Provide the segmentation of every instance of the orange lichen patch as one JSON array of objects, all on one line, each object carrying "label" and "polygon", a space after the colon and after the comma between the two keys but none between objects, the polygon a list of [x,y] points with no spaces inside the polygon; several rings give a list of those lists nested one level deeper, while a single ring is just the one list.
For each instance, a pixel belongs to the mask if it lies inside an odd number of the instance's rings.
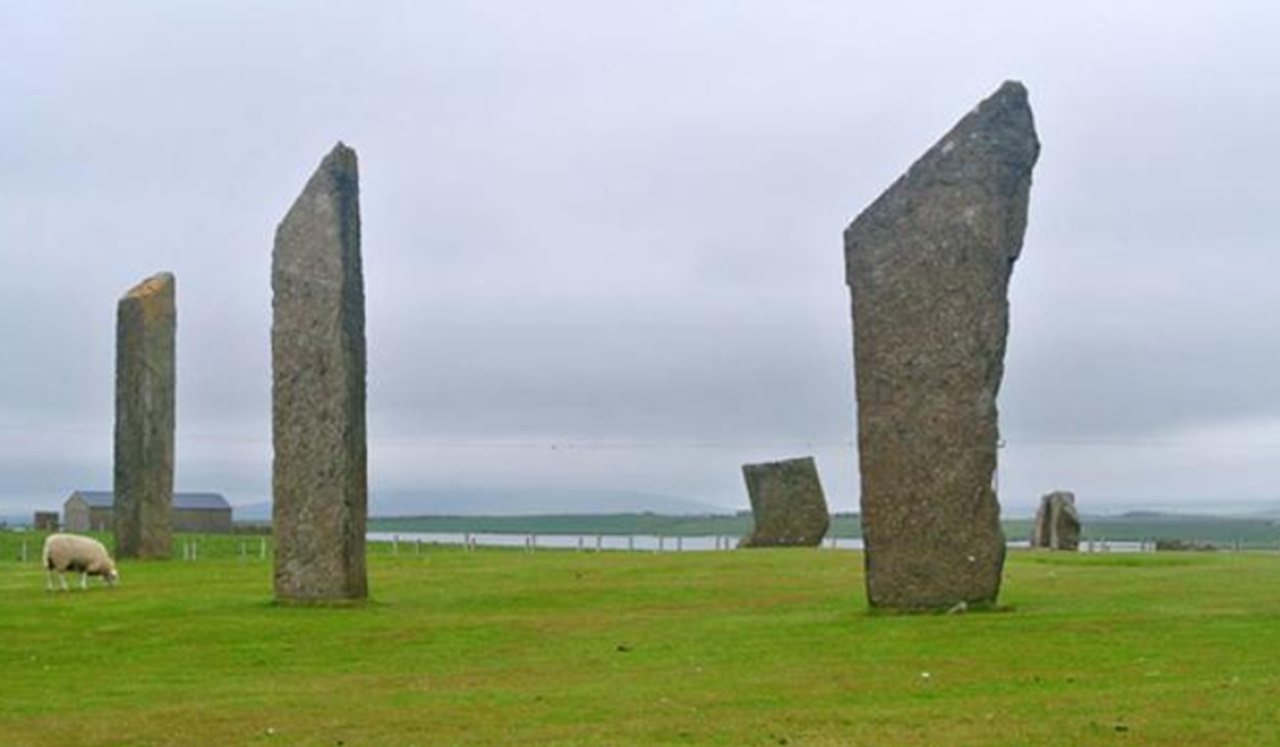
[{"label": "orange lichen patch", "polygon": [[164,291],[167,287],[171,287],[174,282],[174,277],[172,273],[167,272],[163,272],[152,276],[141,282],[128,291],[125,298],[137,298],[156,295]]}]

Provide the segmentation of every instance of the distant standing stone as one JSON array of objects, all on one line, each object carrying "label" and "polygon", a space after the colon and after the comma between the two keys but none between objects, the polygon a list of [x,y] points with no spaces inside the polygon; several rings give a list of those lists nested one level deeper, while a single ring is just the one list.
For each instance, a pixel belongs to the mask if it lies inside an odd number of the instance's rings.
[{"label": "distant standing stone", "polygon": [[159,273],[136,285],[117,303],[116,392],[116,416],[114,440],[114,493],[113,526],[117,558],[169,558],[171,553],[171,510],[174,476],[175,424],[175,354],[176,332],[175,277],[169,273]]},{"label": "distant standing stone", "polygon": [[775,462],[744,465],[742,469],[754,517],[754,530],[739,543],[741,547],[799,546],[818,546],[829,528],[829,513],[814,460],[811,456]]},{"label": "distant standing stone", "polygon": [[844,235],[847,276],[852,305],[867,590],[871,606],[908,609],[948,608],[958,603],[995,603],[1006,549],[993,482],[998,438],[996,399],[1001,381],[1008,323],[1007,284],[1023,243],[1032,170],[1040,150],[1024,86],[1009,81],[967,115],[850,225]]},{"label": "distant standing stone", "polygon": [[1081,523],[1076,507],[1074,494],[1067,491],[1056,491],[1042,496],[1032,533],[1031,544],[1032,548],[1045,548],[1053,550],[1078,551],[1081,531]]},{"label": "distant standing stone", "polygon": [[365,599],[367,595],[365,552],[367,497],[365,316],[360,244],[357,159],[354,151],[340,143],[324,159],[277,229],[273,257],[273,479],[274,587],[277,600],[300,603]]}]

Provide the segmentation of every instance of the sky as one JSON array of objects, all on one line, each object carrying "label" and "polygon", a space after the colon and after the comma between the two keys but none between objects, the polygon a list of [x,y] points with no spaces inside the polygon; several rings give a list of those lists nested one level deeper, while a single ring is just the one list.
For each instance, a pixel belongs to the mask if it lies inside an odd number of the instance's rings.
[{"label": "sky", "polygon": [[1033,176],[1028,232],[1010,285],[1011,328],[1001,396],[1000,499],[1007,514],[1028,513],[1045,491],[1073,489],[1083,511],[1147,507],[1218,512],[1280,506],[1279,207],[1275,184],[1280,126],[1280,4],[1264,1],[889,2],[721,0],[598,3],[584,0],[334,3],[272,2],[6,2],[0,51],[0,512],[58,507],[70,490],[111,486],[115,303],[133,284],[162,269],[178,276],[177,489],[222,491],[236,505],[270,498],[270,258],[274,229],[324,154],[340,139],[359,152],[367,317],[370,490],[374,498],[423,490],[645,491],[733,509],[747,506],[741,464],[814,454],[832,510],[857,510],[858,490],[849,298],[844,281],[842,229],[972,106],[1010,78],[1027,85],[1043,150]]}]

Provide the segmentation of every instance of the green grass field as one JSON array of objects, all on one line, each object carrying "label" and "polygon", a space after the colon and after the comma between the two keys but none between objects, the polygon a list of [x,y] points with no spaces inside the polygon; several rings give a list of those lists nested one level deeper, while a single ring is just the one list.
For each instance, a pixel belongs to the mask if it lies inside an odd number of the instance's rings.
[{"label": "green grass field", "polygon": [[563,744],[888,745],[1275,744],[1280,735],[1280,554],[1244,553],[1114,555],[1010,554],[1002,599],[1010,611],[964,615],[870,616],[863,597],[860,555],[851,551],[773,550],[668,554],[428,548],[420,555],[391,556],[374,547],[369,566],[373,600],[363,608],[292,608],[271,604],[270,562],[245,555],[231,538],[208,546],[202,560],[122,564],[122,586],[48,595],[37,562],[17,563],[10,538],[0,558],[0,743],[7,745],[268,745]]}]

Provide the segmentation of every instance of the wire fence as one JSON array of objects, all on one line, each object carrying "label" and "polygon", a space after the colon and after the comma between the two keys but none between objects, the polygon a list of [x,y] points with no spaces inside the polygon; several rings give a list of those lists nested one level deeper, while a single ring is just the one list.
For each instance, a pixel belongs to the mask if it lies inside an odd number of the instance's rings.
[{"label": "wire fence", "polygon": [[[372,532],[367,535],[366,554],[372,557],[400,557],[419,556],[440,550],[469,552],[496,550],[530,553],[541,551],[669,553],[674,552],[722,552],[738,549],[739,537],[730,535],[666,536],[658,534],[555,534],[467,532],[448,533]],[[273,539],[268,533],[252,534],[178,534],[173,537],[171,560],[187,563],[212,560],[270,561],[273,556]],[[1146,553],[1172,551],[1280,551],[1280,542],[1263,543],[1243,540],[1124,539],[1086,538],[1079,543],[1079,553]],[[0,532],[0,561],[39,564],[44,539],[48,531],[22,530]],[[819,547],[826,550],[864,550],[862,538],[832,537],[823,540]],[[111,549],[114,543],[110,532],[89,532]],[[1008,548],[1016,550],[1029,550],[1029,542],[1023,539],[1009,541]]]}]

